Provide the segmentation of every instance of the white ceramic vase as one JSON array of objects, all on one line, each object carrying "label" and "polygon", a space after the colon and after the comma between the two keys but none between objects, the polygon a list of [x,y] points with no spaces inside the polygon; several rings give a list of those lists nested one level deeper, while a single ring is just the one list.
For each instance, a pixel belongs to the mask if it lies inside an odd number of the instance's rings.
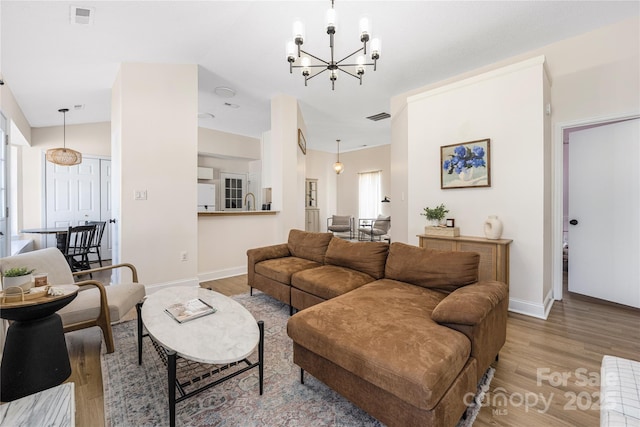
[{"label": "white ceramic vase", "polygon": [[487,239],[497,240],[501,237],[503,229],[503,225],[496,215],[490,215],[484,223],[484,232]]},{"label": "white ceramic vase", "polygon": [[458,175],[459,175],[460,180],[465,181],[470,181],[473,177],[473,169],[475,168],[465,168],[465,169],[461,171]]}]

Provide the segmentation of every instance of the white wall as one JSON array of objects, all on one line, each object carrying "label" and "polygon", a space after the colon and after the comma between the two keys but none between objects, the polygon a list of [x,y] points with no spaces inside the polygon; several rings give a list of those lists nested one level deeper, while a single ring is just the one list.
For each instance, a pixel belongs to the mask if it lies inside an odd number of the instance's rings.
[{"label": "white wall", "polygon": [[216,216],[198,216],[198,274],[199,282],[247,273],[247,260],[246,251],[252,248],[271,245],[286,242],[279,231],[281,218],[279,213],[272,215]]},{"label": "white wall", "polygon": [[[114,188],[114,197],[118,197],[120,210],[116,213],[120,259],[135,264],[144,283],[150,285],[197,284],[197,244],[198,240],[196,183],[197,177],[198,126],[197,121],[197,65],[133,64],[122,64],[115,88],[112,119],[113,133],[112,160],[121,166],[120,188]],[[143,190],[147,192],[147,200],[134,200],[134,192]],[[187,261],[181,261],[181,252],[187,252]]]},{"label": "white wall", "polygon": [[[414,235],[423,233],[425,221],[420,215],[424,207],[444,203],[464,236],[483,236],[483,222],[490,215],[498,215],[504,225],[503,238],[514,239],[510,252],[511,256],[510,292],[511,308],[544,317],[545,312],[543,286],[548,269],[543,258],[545,242],[549,237],[545,230],[545,210],[551,211],[545,200],[544,77],[543,56],[410,97],[408,101],[408,142],[407,146],[408,196],[408,223],[409,243],[417,244],[418,240]],[[491,187],[483,188],[441,190],[440,185],[440,146],[485,138],[490,138]]]},{"label": "white wall", "polygon": [[214,155],[222,157],[243,158],[249,160],[256,160],[261,158],[260,139],[204,128],[198,128],[198,152],[202,155]]},{"label": "white wall", "polygon": [[272,210],[279,210],[278,233],[281,242],[286,241],[290,229],[294,228],[304,230],[305,214],[304,210],[305,164],[305,156],[298,147],[298,128],[302,129],[306,134],[306,129],[296,99],[287,95],[277,95],[272,98],[271,105],[271,114],[270,147],[272,152],[270,174],[266,181],[271,183],[272,191]]}]

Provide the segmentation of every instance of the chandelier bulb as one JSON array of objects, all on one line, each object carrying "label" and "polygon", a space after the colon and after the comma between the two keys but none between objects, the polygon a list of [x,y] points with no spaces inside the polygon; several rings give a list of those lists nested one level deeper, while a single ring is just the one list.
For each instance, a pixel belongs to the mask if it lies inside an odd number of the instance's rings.
[{"label": "chandelier bulb", "polygon": [[293,41],[288,41],[286,45],[286,53],[288,62],[295,62],[295,45]]},{"label": "chandelier bulb", "polygon": [[326,23],[327,33],[329,34],[333,34],[335,33],[336,23],[336,14],[335,9],[332,8],[327,10],[326,15]]},{"label": "chandelier bulb", "polygon": [[377,38],[373,38],[371,42],[371,56],[373,60],[375,60],[379,59],[381,50],[381,43],[379,39]]}]

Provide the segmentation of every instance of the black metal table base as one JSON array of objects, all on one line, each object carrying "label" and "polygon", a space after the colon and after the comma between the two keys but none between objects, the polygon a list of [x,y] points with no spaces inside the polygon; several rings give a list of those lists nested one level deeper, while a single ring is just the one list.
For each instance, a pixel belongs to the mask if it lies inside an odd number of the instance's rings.
[{"label": "black metal table base", "polygon": [[[251,369],[258,368],[259,374],[259,394],[263,395],[264,355],[264,321],[258,321],[259,332],[258,355],[258,362],[252,362],[247,358],[224,365],[208,365],[179,357],[174,351],[169,351],[155,341],[147,334],[142,334],[142,323],[139,321],[138,328],[139,335],[138,346],[139,364],[142,364],[142,337],[149,337],[157,353],[167,368],[168,382],[170,426],[175,427],[176,404],[182,401],[231,379]],[[179,396],[175,395],[177,389]]]}]

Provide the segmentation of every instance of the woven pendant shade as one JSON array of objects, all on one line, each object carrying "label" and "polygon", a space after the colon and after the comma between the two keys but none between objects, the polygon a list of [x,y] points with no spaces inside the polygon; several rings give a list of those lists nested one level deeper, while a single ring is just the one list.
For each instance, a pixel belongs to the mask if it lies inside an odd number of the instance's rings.
[{"label": "woven pendant shade", "polygon": [[71,149],[63,148],[55,148],[47,150],[46,155],[46,160],[59,165],[68,166],[76,165],[82,163],[82,154],[79,152]]},{"label": "woven pendant shade", "polygon": [[82,162],[82,154],[75,150],[66,148],[66,113],[69,109],[58,109],[59,112],[63,113],[63,148],[58,148],[48,149],[46,153],[46,160],[55,164],[63,166],[71,166],[79,164]]}]

